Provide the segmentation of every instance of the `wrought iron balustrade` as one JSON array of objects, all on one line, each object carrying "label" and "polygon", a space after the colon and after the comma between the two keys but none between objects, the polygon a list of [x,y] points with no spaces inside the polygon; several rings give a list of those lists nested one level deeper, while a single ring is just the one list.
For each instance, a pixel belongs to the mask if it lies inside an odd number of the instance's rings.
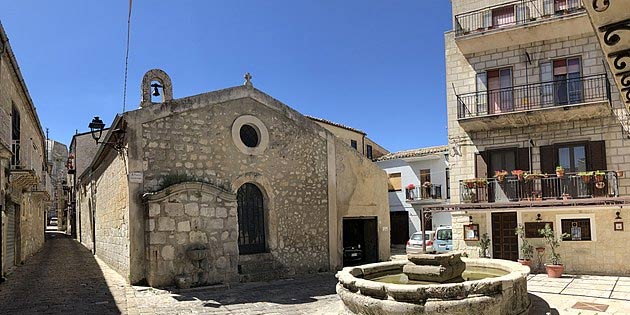
[{"label": "wrought iron balustrade", "polygon": [[414,187],[413,189],[405,188],[405,194],[407,200],[438,200],[442,199],[442,185],[438,184],[432,184],[428,185],[422,185],[418,187]]},{"label": "wrought iron balustrade", "polygon": [[524,111],[565,106],[600,101],[610,101],[610,84],[606,74],[595,75],[522,85],[506,88],[462,94],[457,95],[458,109],[458,119]]},{"label": "wrought iron balustrade", "polygon": [[507,176],[501,180],[497,178],[464,180],[460,181],[460,199],[462,203],[482,203],[554,200],[607,197],[618,197],[619,193],[617,172],[612,171],[606,171],[601,175],[581,175],[577,173],[568,173],[561,177],[554,175],[530,175],[529,177],[521,178],[514,176]]},{"label": "wrought iron balustrade", "polygon": [[491,31],[513,26],[530,24],[538,21],[573,13],[584,10],[581,0],[521,0],[506,3],[456,15],[455,18],[455,37]]}]

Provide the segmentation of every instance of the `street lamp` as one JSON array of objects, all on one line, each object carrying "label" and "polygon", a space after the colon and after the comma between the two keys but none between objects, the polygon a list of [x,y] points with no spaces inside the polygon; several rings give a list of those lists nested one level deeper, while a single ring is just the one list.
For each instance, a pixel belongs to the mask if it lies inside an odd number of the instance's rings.
[{"label": "street lamp", "polygon": [[111,131],[112,135],[112,142],[98,142],[102,136],[102,132],[105,126],[101,119],[96,115],[88,126],[91,130],[91,134],[93,138],[97,144],[102,143],[102,144],[111,146],[113,148],[118,152],[122,152],[124,145],[124,139],[126,132],[124,129],[120,128],[115,129]]}]

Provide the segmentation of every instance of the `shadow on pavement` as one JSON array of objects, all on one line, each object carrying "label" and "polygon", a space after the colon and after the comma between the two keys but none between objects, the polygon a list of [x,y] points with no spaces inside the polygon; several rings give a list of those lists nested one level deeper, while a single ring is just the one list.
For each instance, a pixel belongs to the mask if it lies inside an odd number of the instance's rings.
[{"label": "shadow on pavement", "polygon": [[531,302],[531,306],[529,311],[529,315],[543,315],[547,314],[554,315],[558,315],[560,314],[557,309],[551,308],[547,302],[543,299],[535,294],[529,293],[529,295]]},{"label": "shadow on pavement", "polygon": [[310,303],[317,301],[316,297],[320,297],[336,294],[335,288],[337,281],[333,273],[318,273],[320,274],[308,275],[293,279],[278,280],[269,282],[247,283],[238,285],[225,291],[215,292],[207,292],[199,291],[180,293],[173,297],[179,301],[190,301],[198,299],[204,301],[204,306],[212,308],[218,308],[226,305],[245,304],[263,302],[288,305]]},{"label": "shadow on pavement", "polygon": [[7,280],[0,285],[0,313],[5,314],[25,313],[68,314],[117,314],[121,313],[108,286],[101,269],[90,251],[65,234],[51,231],[46,233],[46,241],[42,249],[13,272],[7,276]]}]

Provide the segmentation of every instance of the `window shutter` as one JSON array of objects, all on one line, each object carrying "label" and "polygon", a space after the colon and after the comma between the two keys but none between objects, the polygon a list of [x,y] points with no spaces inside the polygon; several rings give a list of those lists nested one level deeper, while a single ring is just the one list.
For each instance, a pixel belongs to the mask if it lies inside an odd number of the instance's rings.
[{"label": "window shutter", "polygon": [[527,148],[518,148],[517,151],[516,169],[526,171],[531,171],[529,165],[529,149]]},{"label": "window shutter", "polygon": [[541,172],[548,174],[555,174],[555,168],[557,164],[557,155],[555,149],[553,145],[546,146],[540,146],[540,156]]},{"label": "window shutter", "polygon": [[482,113],[487,113],[487,72],[476,73],[476,93],[477,91],[476,98],[477,105],[476,112],[477,114]]},{"label": "window shutter", "polygon": [[592,141],[588,143],[588,151],[587,166],[588,170],[592,171],[599,170],[607,170],[606,160],[605,145],[605,141]]},{"label": "window shutter", "polygon": [[487,178],[488,176],[488,166],[486,160],[487,162],[487,152],[483,151],[475,155],[476,166],[475,171],[475,177],[480,178]]}]

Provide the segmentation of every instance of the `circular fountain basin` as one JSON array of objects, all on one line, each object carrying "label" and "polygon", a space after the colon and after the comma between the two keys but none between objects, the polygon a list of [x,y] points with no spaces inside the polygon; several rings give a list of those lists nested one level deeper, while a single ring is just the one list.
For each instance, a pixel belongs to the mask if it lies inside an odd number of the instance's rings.
[{"label": "circular fountain basin", "polygon": [[403,272],[403,267],[411,263],[407,260],[391,261],[344,268],[337,273],[338,282],[336,290],[344,305],[344,312],[350,314],[453,314],[500,315],[527,314],[530,304],[528,295],[526,278],[530,268],[515,262],[495,259],[461,259],[466,265],[466,270],[462,275],[463,281],[451,283],[435,283],[409,280]]}]

